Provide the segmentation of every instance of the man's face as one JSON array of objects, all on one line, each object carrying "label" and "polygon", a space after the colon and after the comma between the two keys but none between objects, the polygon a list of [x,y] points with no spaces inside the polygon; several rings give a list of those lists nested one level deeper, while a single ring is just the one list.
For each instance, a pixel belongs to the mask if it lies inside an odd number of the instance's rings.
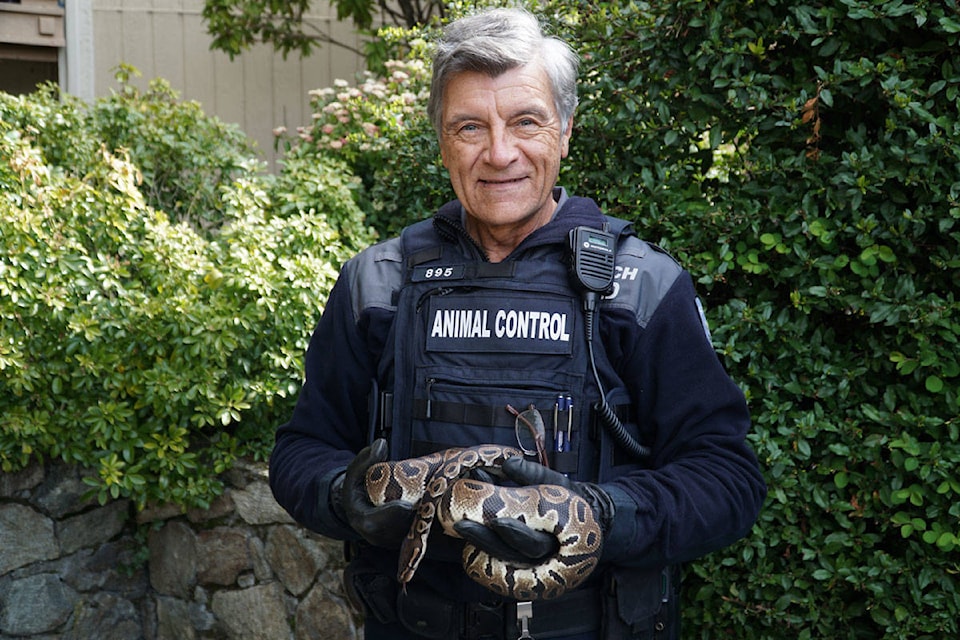
[{"label": "man's face", "polygon": [[567,156],[572,122],[562,131],[547,74],[537,62],[505,72],[494,78],[482,73],[467,71],[458,74],[448,81],[443,96],[440,148],[444,166],[448,169],[454,190],[472,221],[490,233],[504,232],[525,235],[550,220],[555,206],[551,193],[558,176],[561,159]]}]

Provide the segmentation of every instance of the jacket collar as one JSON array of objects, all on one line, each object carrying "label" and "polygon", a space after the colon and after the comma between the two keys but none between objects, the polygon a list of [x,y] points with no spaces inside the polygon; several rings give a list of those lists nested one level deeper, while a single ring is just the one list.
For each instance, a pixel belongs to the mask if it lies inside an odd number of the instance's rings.
[{"label": "jacket collar", "polygon": [[[532,247],[550,244],[565,244],[570,230],[579,226],[602,227],[604,223],[603,213],[595,202],[589,198],[569,196],[563,187],[554,187],[554,198],[559,204],[551,220],[545,225],[535,230],[523,240],[507,259],[514,259],[523,251]],[[461,244],[467,250],[475,251],[482,259],[487,259],[483,250],[469,235],[464,224],[465,212],[459,200],[454,200],[442,206],[433,218],[434,229],[444,241]]]}]

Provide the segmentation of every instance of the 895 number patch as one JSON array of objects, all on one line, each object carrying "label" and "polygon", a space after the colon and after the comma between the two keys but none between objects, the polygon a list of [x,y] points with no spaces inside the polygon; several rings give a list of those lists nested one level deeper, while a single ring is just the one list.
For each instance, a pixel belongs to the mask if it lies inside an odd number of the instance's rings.
[{"label": "895 number patch", "polygon": [[446,265],[444,266],[420,266],[415,268],[412,277],[412,281],[417,282],[443,280],[449,280],[462,279],[464,272],[464,265]]}]

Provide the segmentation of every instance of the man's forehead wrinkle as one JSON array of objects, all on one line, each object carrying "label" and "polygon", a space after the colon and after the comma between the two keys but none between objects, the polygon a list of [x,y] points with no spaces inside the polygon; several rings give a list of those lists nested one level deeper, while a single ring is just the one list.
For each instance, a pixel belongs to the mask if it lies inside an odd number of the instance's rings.
[{"label": "man's forehead wrinkle", "polygon": [[444,125],[455,124],[470,120],[484,121],[493,110],[500,117],[509,120],[525,116],[530,116],[540,120],[552,119],[553,106],[546,100],[539,97],[539,89],[535,81],[524,81],[514,85],[472,88],[462,94],[456,99],[448,100],[445,106],[446,116],[443,120]]}]

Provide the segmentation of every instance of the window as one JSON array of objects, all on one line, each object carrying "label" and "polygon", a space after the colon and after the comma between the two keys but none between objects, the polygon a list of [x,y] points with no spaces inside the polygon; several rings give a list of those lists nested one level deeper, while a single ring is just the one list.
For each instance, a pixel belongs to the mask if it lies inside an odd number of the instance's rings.
[{"label": "window", "polygon": [[31,92],[39,82],[58,80],[58,49],[65,46],[64,19],[64,9],[57,0],[0,0],[0,90],[15,94]]}]

